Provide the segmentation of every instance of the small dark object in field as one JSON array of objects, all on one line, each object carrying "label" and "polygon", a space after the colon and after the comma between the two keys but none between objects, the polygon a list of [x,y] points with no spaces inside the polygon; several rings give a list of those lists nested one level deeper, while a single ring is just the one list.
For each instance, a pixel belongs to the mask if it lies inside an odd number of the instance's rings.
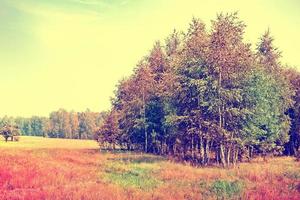
[{"label": "small dark object in field", "polygon": [[19,141],[19,137],[18,137],[20,134],[19,130],[17,126],[7,125],[6,125],[1,128],[0,129],[0,135],[4,135],[2,136],[4,137],[6,142],[8,141],[8,138],[11,138],[11,141]]}]

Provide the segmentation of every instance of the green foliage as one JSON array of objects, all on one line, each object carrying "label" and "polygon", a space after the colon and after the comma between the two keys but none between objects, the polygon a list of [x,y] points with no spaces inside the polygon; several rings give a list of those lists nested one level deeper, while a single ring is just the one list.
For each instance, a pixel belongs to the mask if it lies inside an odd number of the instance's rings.
[{"label": "green foliage", "polygon": [[[256,52],[252,51],[249,44],[243,41],[245,25],[238,17],[237,13],[227,14],[220,13],[212,23],[211,30],[207,31],[204,23],[194,17],[186,33],[179,35],[175,30],[166,40],[165,49],[160,42],[156,42],[149,54],[137,65],[132,76],[120,82],[113,103],[113,111],[118,113],[118,117],[114,120],[106,120],[99,130],[98,134],[101,139],[100,143],[113,143],[132,150],[137,150],[164,155],[171,154],[182,159],[205,165],[211,162],[221,163],[225,166],[234,164],[248,154],[249,160],[255,153],[272,154],[281,154],[284,146],[289,138],[290,118],[291,114],[287,112],[293,105],[293,89],[290,84],[282,74],[282,67],[279,61],[280,53],[273,45],[273,39],[268,31],[261,37],[257,47]],[[290,144],[295,150],[299,147],[297,134],[293,133],[290,137],[295,142]],[[296,118],[294,117],[293,132],[297,130]],[[112,114],[107,116],[107,119],[112,119]],[[294,114],[298,108],[294,107]],[[104,127],[111,127],[110,130]],[[210,157],[215,154],[215,158]]]},{"label": "green foliage", "polygon": [[289,82],[291,86],[291,89],[295,91],[296,92],[292,95],[293,103],[290,107],[287,112],[291,120],[291,122],[289,134],[289,141],[285,146],[285,153],[289,155],[294,155],[299,157],[300,156],[299,152],[300,142],[300,73],[295,69],[290,68],[292,69],[288,69],[284,70],[284,74],[286,78]]},{"label": "green foliage", "polygon": [[243,188],[243,184],[241,182],[237,181],[232,181],[222,180],[218,180],[214,182],[213,182],[210,188],[212,192],[216,195],[218,199],[225,199],[238,198],[241,193]]},{"label": "green foliage", "polygon": [[245,121],[244,127],[245,135],[244,140],[248,142],[249,145],[258,146],[262,152],[271,152],[275,150],[281,150],[275,147],[281,146],[286,143],[288,139],[288,135],[289,119],[284,112],[289,108],[282,100],[286,98],[283,94],[282,90],[290,90],[287,88],[281,86],[279,80],[277,80],[271,75],[263,71],[254,71],[245,81],[243,96],[244,102],[249,112]]},{"label": "green foliage", "polygon": [[45,117],[34,116],[30,118],[16,117],[18,118],[8,117],[6,116],[0,119],[0,127],[1,127],[7,124],[13,125],[18,127],[22,135],[33,136],[53,137],[62,138],[85,139],[94,139],[95,129],[102,124],[104,113],[98,113],[92,112],[88,110],[81,113],[69,112],[63,109],[58,109],[60,110],[50,113],[49,118]]},{"label": "green foliage", "polygon": [[152,189],[156,187],[160,184],[160,183],[161,182],[152,175],[153,171],[154,170],[152,165],[136,164],[132,164],[121,162],[113,162],[106,166],[106,168],[104,176],[104,180],[110,182],[120,185],[126,188],[129,187],[138,188],[144,190],[148,190]]}]

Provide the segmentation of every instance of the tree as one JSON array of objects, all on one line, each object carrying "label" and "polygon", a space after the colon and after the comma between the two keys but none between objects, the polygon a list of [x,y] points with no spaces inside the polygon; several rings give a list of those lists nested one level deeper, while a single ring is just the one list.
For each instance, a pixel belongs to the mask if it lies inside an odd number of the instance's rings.
[{"label": "tree", "polygon": [[300,72],[294,69],[290,68],[284,71],[285,76],[290,83],[291,85],[291,89],[295,91],[294,95],[292,97],[294,101],[294,103],[290,107],[287,112],[291,120],[291,122],[289,134],[289,141],[285,146],[285,154],[290,155],[296,155],[298,151],[299,153],[300,139]]},{"label": "tree", "polygon": [[71,138],[79,138],[79,124],[78,113],[71,111],[69,115],[70,115],[70,119],[71,133]]},{"label": "tree", "polygon": [[31,127],[31,131],[30,135],[37,136],[45,136],[47,119],[43,117],[34,116],[30,118],[29,121]]},{"label": "tree", "polygon": [[210,73],[214,75],[214,79],[217,80],[218,100],[217,106],[218,112],[218,133],[220,138],[218,146],[218,151],[216,154],[218,160],[225,166],[229,164],[229,159],[235,157],[231,154],[236,154],[236,149],[232,149],[235,145],[235,138],[238,138],[239,126],[231,125],[231,121],[226,120],[226,116],[231,115],[239,115],[244,113],[237,113],[241,110],[239,109],[240,95],[239,83],[245,73],[253,63],[252,54],[250,50],[250,45],[242,43],[245,26],[243,22],[238,19],[236,12],[232,14],[219,14],[216,20],[212,22],[212,31],[210,35],[210,41],[208,53],[208,62],[210,66]]},{"label": "tree", "polygon": [[288,98],[284,96],[283,90],[289,90],[289,88],[282,88],[280,84],[273,76],[263,71],[256,71],[249,75],[248,79],[245,80],[245,88],[243,92],[243,99],[245,100],[245,104],[249,110],[249,114],[246,119],[244,129],[245,132],[243,140],[247,141],[247,145],[255,148],[264,155],[271,152],[277,151],[277,153],[281,153],[283,149],[283,145],[288,141],[288,134],[290,121],[289,118],[285,113],[289,106],[286,102],[281,100]]},{"label": "tree", "polygon": [[69,114],[66,110],[62,109],[58,109],[60,110],[51,113],[50,116],[50,126],[49,135],[50,137],[63,138],[70,138],[71,128],[70,123]]},{"label": "tree", "polygon": [[268,72],[272,72],[277,71],[277,73],[281,66],[279,59],[281,57],[281,53],[275,46],[274,48],[273,41],[275,40],[271,36],[269,28],[262,36],[260,39],[259,43],[258,43],[256,48],[257,50],[257,54],[256,54],[258,61],[260,65],[265,67]]},{"label": "tree", "polygon": [[88,108],[86,111],[78,114],[79,124],[79,139],[92,139],[94,138],[94,134],[96,130],[96,118],[95,113],[91,112]]},{"label": "tree", "polygon": [[[111,112],[106,115],[103,125],[96,131],[96,133],[98,137],[98,141],[100,145],[100,146],[112,145],[112,147],[110,146],[110,148],[115,149],[115,148],[119,141],[122,141],[119,139],[120,135],[120,131],[118,123],[119,119],[118,113],[116,110],[112,110]],[[122,147],[122,144],[118,144],[121,145]]]},{"label": "tree", "polygon": [[2,136],[4,137],[6,142],[7,142],[9,137],[11,138],[11,141],[13,141],[15,136],[21,135],[20,134],[19,130],[17,126],[9,125],[11,124],[8,124],[4,125],[4,126],[0,128],[0,135],[4,135]]},{"label": "tree", "polygon": [[[211,31],[206,31],[205,24],[198,19],[193,18],[186,33],[182,35],[175,30],[168,36],[163,47],[160,42],[156,42],[149,55],[144,58],[136,67],[133,74],[119,83],[112,102],[112,110],[105,119],[101,129],[106,138],[115,138],[106,140],[132,150],[142,150],[147,153],[168,154],[196,163],[205,165],[213,161],[224,166],[233,165],[248,153],[249,160],[254,153],[281,153],[286,140],[289,127],[289,115],[297,110],[291,97],[296,87],[292,89],[290,83],[282,74],[283,70],[279,60],[280,55],[273,45],[269,32],[262,37],[256,52],[252,51],[249,44],[243,41],[245,25],[238,17],[236,12],[231,14],[219,14],[216,20],[212,21]],[[116,130],[110,133],[109,128]],[[211,159],[213,154],[216,159]]]}]

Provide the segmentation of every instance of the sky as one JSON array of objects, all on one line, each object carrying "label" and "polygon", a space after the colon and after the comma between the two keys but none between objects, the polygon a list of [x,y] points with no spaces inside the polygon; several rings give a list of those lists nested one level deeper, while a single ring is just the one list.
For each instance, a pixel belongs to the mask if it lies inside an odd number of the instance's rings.
[{"label": "sky", "polygon": [[47,116],[51,112],[60,108],[64,108],[68,110],[83,111],[88,108],[94,111],[101,111],[110,109],[110,99],[113,95],[119,80],[131,74],[134,67],[142,57],[148,54],[155,41],[159,40],[163,41],[175,28],[184,31],[193,17],[197,17],[204,21],[209,29],[211,20],[216,18],[217,13],[238,11],[240,17],[247,25],[244,41],[256,44],[260,36],[269,28],[275,39],[274,43],[282,52],[282,62],[300,68],[300,11],[300,0],[253,0],[249,1],[233,0],[114,0],[0,0],[0,116],[19,116],[28,117],[34,115]]}]

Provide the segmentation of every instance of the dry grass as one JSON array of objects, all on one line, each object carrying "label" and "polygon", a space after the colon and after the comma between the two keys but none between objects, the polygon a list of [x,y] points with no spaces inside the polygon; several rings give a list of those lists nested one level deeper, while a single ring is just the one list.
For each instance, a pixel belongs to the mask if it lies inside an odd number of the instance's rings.
[{"label": "dry grass", "polygon": [[4,142],[4,138],[0,136],[0,148],[7,148],[38,149],[42,148],[45,149],[98,149],[98,145],[95,141],[91,140],[81,140],[67,139],[47,138],[40,137],[26,136],[20,136],[20,141],[16,142]]},{"label": "dry grass", "polygon": [[0,199],[110,199],[115,200],[132,199],[167,199],[171,200],[182,199],[288,199],[300,199],[300,163],[289,157],[274,158],[265,163],[261,161],[255,161],[251,163],[243,163],[232,169],[225,169],[214,167],[197,168],[186,165],[173,163],[160,157],[142,154],[120,153],[99,153],[97,144],[93,141],[86,141],[36,138],[32,137],[21,137],[20,142],[8,142],[0,141]]}]

